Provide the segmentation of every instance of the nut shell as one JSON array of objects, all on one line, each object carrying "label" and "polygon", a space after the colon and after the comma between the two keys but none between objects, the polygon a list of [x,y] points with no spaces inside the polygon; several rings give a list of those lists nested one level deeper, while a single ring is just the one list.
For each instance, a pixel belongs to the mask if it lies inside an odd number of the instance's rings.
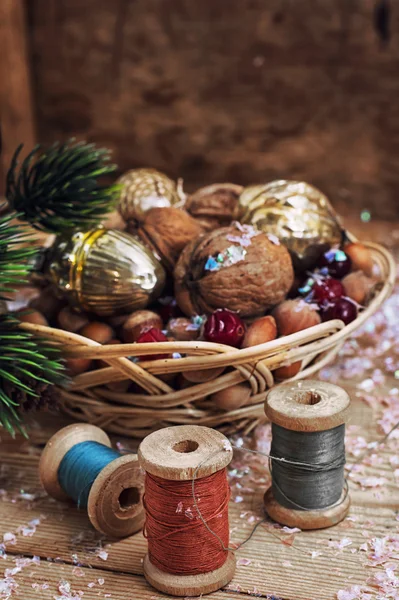
[{"label": "nut shell", "polygon": [[163,325],[161,317],[157,313],[146,310],[140,310],[142,311],[137,311],[131,314],[124,324],[122,330],[122,334],[124,342],[131,343],[136,341],[144,329],[156,328],[161,330]]},{"label": "nut shell", "polygon": [[344,252],[350,257],[353,271],[362,271],[369,277],[373,275],[373,261],[371,251],[367,247],[360,243],[356,242],[357,243],[352,243],[346,244],[344,248]]},{"label": "nut shell", "polygon": [[375,284],[375,283],[371,278],[366,276],[362,271],[354,271],[346,276],[342,281],[343,286],[345,290],[346,295],[353,300],[359,304],[364,304],[371,291]]},{"label": "nut shell", "polygon": [[179,317],[177,318],[170,319],[167,325],[167,333],[172,336],[179,341],[193,341],[198,339],[200,332],[200,328],[196,326],[188,319],[184,317]]},{"label": "nut shell", "polygon": [[146,213],[143,221],[137,232],[142,241],[154,252],[156,257],[159,257],[164,267],[170,272],[172,272],[180,254],[186,245],[192,240],[198,237],[203,231],[201,224],[192,217],[184,210],[171,207],[169,208],[153,208]]},{"label": "nut shell", "polygon": [[[189,316],[197,314],[211,313],[218,308],[226,308],[239,313],[241,317],[250,317],[260,315],[273,306],[285,299],[294,279],[292,263],[288,250],[282,245],[271,242],[266,235],[248,226],[247,232],[251,232],[250,243],[246,245],[233,241],[245,235],[235,225],[207,233],[189,244],[183,251],[175,268],[175,291],[176,299],[182,311]],[[208,261],[220,255],[225,255],[232,250],[245,253],[232,264],[227,261],[217,270],[207,270]]]},{"label": "nut shell", "polygon": [[256,320],[247,328],[242,345],[242,348],[250,347],[265,343],[274,339],[277,337],[277,329],[276,322],[273,316],[269,315]]},{"label": "nut shell", "polygon": [[275,319],[280,336],[283,336],[295,333],[316,325],[320,324],[321,320],[320,316],[314,308],[302,299],[295,299],[293,300],[288,300],[282,303],[274,309],[273,316]]},{"label": "nut shell", "polygon": [[251,387],[246,383],[240,383],[221,390],[210,396],[210,400],[220,409],[226,411],[232,411],[241,408],[249,403],[251,396]]},{"label": "nut shell", "polygon": [[199,189],[187,199],[185,207],[188,212],[202,225],[205,230],[211,230],[230,225],[233,220],[237,219],[238,215],[238,200],[240,195],[244,188],[241,186],[229,183],[222,183],[207,186]]}]

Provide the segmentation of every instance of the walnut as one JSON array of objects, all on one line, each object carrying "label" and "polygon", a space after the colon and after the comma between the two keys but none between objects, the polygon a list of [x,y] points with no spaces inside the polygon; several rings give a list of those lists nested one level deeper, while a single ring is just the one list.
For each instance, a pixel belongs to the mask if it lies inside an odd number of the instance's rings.
[{"label": "walnut", "polygon": [[[173,272],[174,267],[180,254],[183,249],[192,239],[196,239],[203,231],[202,226],[184,210],[171,207],[149,209],[145,215],[144,219],[140,226],[136,231],[137,235],[141,238],[145,245],[151,249],[157,258],[159,258],[163,265],[169,272]],[[129,229],[132,234],[134,230]]]},{"label": "walnut", "polygon": [[285,246],[273,243],[265,234],[248,225],[236,225],[212,231],[191,242],[183,251],[175,268],[175,287],[176,299],[182,311],[189,315],[211,313],[218,308],[226,308],[239,312],[242,317],[251,317],[261,315],[275,305],[284,300],[293,282],[294,277],[291,257]]},{"label": "walnut", "polygon": [[244,187],[238,185],[227,183],[222,184],[214,184],[199,189],[187,199],[185,206],[186,210],[201,223],[206,231],[230,225],[233,220],[237,219],[238,215],[238,199]]}]

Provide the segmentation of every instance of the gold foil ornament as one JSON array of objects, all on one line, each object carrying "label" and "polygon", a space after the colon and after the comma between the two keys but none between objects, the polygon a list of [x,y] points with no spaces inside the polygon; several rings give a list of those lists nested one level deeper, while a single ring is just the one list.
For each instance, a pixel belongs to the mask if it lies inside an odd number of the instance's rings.
[{"label": "gold foil ornament", "polygon": [[305,182],[281,180],[276,180],[267,184],[248,186],[239,197],[240,222],[251,224],[267,233],[274,236],[290,250],[296,267],[304,269],[312,267],[322,252],[330,247],[341,243],[343,234],[338,218],[326,196],[315,187]]},{"label": "gold foil ornament", "polygon": [[182,202],[182,192],[177,189],[176,183],[164,174],[152,168],[142,168],[131,170],[124,174],[116,183],[122,185],[122,189],[118,205],[118,210],[125,221],[130,221],[132,220],[141,221],[145,213],[152,208],[159,208],[170,207]]},{"label": "gold foil ornament", "polygon": [[46,250],[46,256],[42,270],[46,277],[54,283],[67,298],[71,305],[100,316],[107,316],[127,313],[144,308],[161,294],[165,281],[165,272],[162,266],[140,241],[128,234],[115,230],[99,228],[88,232],[79,232],[61,235],[57,237],[52,247]]}]

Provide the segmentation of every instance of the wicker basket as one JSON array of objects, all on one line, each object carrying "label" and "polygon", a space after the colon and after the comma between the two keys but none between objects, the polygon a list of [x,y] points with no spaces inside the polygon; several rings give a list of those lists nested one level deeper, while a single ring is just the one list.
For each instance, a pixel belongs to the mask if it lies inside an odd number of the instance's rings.
[{"label": "wicker basket", "polygon": [[[108,363],[108,367],[76,376],[68,389],[60,389],[61,406],[65,412],[76,420],[89,422],[116,434],[141,438],[160,427],[185,424],[196,424],[223,428],[228,434],[238,430],[248,432],[265,418],[263,406],[266,390],[274,385],[273,370],[302,360],[302,370],[292,379],[301,379],[312,375],[333,359],[346,339],[370,317],[390,294],[395,282],[395,263],[389,252],[378,244],[366,243],[381,274],[381,283],[368,305],[353,322],[346,326],[339,320],[333,320],[285,337],[257,346],[239,350],[231,347],[202,341],[141,344],[101,345],[84,337],[57,329],[29,324],[20,325],[25,329],[38,332],[63,346],[66,357],[100,359]],[[210,401],[209,395],[243,381],[248,381],[252,389],[251,404],[230,412],[219,411]],[[230,367],[215,379],[176,391],[158,375],[212,369],[216,367]],[[136,394],[111,391],[105,384],[127,379],[136,382],[145,392]],[[182,353],[185,357],[132,362],[128,357],[151,355],[162,353]]]}]

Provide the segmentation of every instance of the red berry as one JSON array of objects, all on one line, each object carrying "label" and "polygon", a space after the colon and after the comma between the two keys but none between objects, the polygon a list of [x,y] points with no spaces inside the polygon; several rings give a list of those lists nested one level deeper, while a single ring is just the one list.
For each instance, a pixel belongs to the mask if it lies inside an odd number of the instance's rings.
[{"label": "red berry", "polygon": [[319,268],[326,268],[329,275],[336,278],[341,279],[350,272],[351,266],[351,260],[349,256],[342,250],[338,249],[333,249],[323,254],[318,263]]},{"label": "red berry", "polygon": [[353,321],[357,316],[358,310],[356,305],[350,300],[346,298],[340,298],[335,301],[324,308],[321,313],[322,321],[328,321],[334,319],[339,319],[343,321],[346,325]]},{"label": "red berry", "polygon": [[[136,341],[136,343],[146,343],[163,342],[167,342],[168,338],[163,334],[161,330],[153,327],[143,331],[139,336]],[[168,355],[163,354],[157,355],[146,355],[138,357],[140,361],[141,360],[156,360],[162,358]]]},{"label": "red berry", "polygon": [[218,309],[208,317],[204,327],[204,338],[208,341],[228,345],[239,348],[243,340],[245,333],[245,325],[237,313],[227,309]]},{"label": "red berry", "polygon": [[312,288],[312,299],[320,305],[322,305],[336,300],[344,295],[345,295],[345,290],[342,284],[339,280],[332,278],[326,278],[315,282]]}]

